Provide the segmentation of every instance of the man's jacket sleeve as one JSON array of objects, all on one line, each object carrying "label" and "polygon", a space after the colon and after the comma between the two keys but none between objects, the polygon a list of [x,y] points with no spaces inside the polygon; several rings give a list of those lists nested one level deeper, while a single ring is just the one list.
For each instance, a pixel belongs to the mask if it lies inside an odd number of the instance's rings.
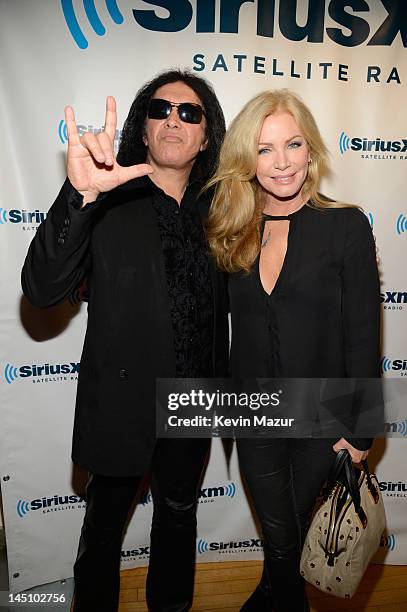
[{"label": "man's jacket sleeve", "polygon": [[45,219],[40,225],[35,236],[30,245],[24,264],[21,276],[22,288],[25,295],[32,304],[38,307],[45,307],[54,305],[63,301],[75,290],[85,277],[87,268],[89,264],[89,247],[92,228],[100,210],[100,205],[99,201],[89,204],[81,210],[82,196],[75,190],[67,178],[61,190]]}]

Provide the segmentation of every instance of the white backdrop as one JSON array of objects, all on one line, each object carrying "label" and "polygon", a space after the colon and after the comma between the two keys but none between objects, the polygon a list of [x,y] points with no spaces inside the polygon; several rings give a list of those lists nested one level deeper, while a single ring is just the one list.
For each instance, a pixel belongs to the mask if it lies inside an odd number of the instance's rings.
[{"label": "white backdrop", "polygon": [[[405,171],[407,166],[406,95],[406,4],[402,1],[371,0],[345,3],[341,0],[247,0],[170,0],[152,3],[139,0],[60,0],[1,0],[0,41],[1,72],[0,127],[3,142],[0,151],[0,262],[1,268],[0,353],[1,375],[0,467],[11,587],[14,592],[71,575],[84,508],[83,487],[69,460],[76,379],[87,313],[84,305],[67,303],[43,312],[33,308],[22,298],[19,277],[27,246],[63,182],[66,139],[63,120],[63,106],[72,104],[83,130],[102,128],[105,98],[110,93],[117,98],[120,129],[137,89],[159,71],[175,66],[187,67],[212,81],[229,121],[251,96],[267,88],[290,87],[301,95],[314,112],[332,155],[333,178],[324,186],[326,194],[362,205],[372,224],[380,258],[384,319],[383,368],[385,377],[407,377],[406,327],[407,283],[405,273],[407,226]],[[213,449],[199,504],[198,561],[261,558],[261,545],[245,499],[234,452],[227,467],[223,448],[217,439]],[[399,423],[400,440],[377,441],[374,456],[388,514],[388,530],[376,559],[391,563],[407,563],[407,494],[405,424]],[[147,495],[136,509],[123,545],[123,568],[147,564],[151,501]]]}]

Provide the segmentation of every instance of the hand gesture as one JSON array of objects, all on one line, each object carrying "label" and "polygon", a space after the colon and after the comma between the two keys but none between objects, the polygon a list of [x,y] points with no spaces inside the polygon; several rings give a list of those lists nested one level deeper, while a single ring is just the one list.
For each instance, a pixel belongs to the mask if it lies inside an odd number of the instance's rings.
[{"label": "hand gesture", "polygon": [[120,185],[132,179],[151,173],[153,169],[149,164],[142,164],[125,167],[121,166],[116,162],[114,152],[114,140],[117,122],[116,103],[114,97],[108,96],[106,102],[106,113],[104,130],[96,135],[91,132],[87,132],[81,137],[79,136],[72,107],[68,106],[65,109],[65,120],[67,128],[68,143],[67,158],[67,174],[71,183],[84,197],[84,204],[95,200],[100,192],[108,192]]},{"label": "hand gesture", "polygon": [[367,458],[369,450],[361,450],[357,449],[350,444],[346,439],[342,438],[333,445],[333,450],[337,453],[342,449],[347,449],[352,459],[352,463],[359,463],[363,460]]}]

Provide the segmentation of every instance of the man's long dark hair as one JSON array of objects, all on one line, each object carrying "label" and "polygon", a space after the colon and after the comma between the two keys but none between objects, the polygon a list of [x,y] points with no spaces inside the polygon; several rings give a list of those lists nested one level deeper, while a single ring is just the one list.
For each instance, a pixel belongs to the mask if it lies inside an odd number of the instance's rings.
[{"label": "man's long dark hair", "polygon": [[184,83],[192,89],[201,101],[205,111],[206,119],[206,135],[208,142],[207,148],[199,153],[190,176],[206,182],[215,171],[218,163],[219,152],[225,133],[225,122],[223,113],[218,100],[211,85],[204,79],[193,74],[186,70],[173,69],[162,73],[146,84],[139,90],[133,102],[123,128],[117,159],[121,165],[126,166],[146,162],[147,148],[143,141],[144,129],[149,102],[157,89],[164,85],[180,81]]}]

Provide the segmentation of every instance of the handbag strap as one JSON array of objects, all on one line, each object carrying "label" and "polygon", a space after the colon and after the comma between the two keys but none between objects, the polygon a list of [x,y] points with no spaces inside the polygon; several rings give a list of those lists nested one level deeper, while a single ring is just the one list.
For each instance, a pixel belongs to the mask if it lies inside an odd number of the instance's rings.
[{"label": "handbag strap", "polygon": [[360,509],[361,503],[359,485],[359,475],[353,464],[350,454],[346,451],[347,455],[344,466],[345,467],[346,481],[346,485],[349,492],[352,498],[356,512],[358,513]]},{"label": "handbag strap", "polygon": [[332,465],[326,481],[326,486],[325,490],[329,493],[335,485],[339,480],[340,476],[342,473],[347,454],[347,449],[341,449],[336,455],[335,461]]},{"label": "handbag strap", "polygon": [[378,490],[375,484],[373,483],[370,472],[367,459],[361,461],[362,464],[364,469],[367,482],[368,488],[372,497],[375,502],[376,503],[377,503],[379,499],[379,495]]},{"label": "handbag strap", "polygon": [[[337,456],[328,476],[327,483],[323,493],[325,501],[334,487],[338,482],[346,491],[350,495],[357,515],[363,528],[367,528],[368,520],[366,514],[361,505],[361,499],[359,486],[360,472],[354,466],[349,452],[345,449],[341,449],[337,454]],[[375,503],[379,502],[380,496],[378,490],[372,480],[367,460],[366,459],[361,461],[363,468],[363,473],[370,493]]]},{"label": "handbag strap", "polygon": [[336,455],[335,460],[331,467],[330,471],[327,478],[326,484],[324,488],[324,497],[327,497],[331,491],[338,482],[342,482],[341,476],[343,475],[344,466],[347,458],[348,453],[346,449],[341,449]]},{"label": "handbag strap", "polygon": [[[324,489],[324,498],[326,499],[336,484],[339,483],[346,487],[347,490],[351,496],[356,510],[358,512],[361,504],[358,480],[358,473],[354,466],[350,455],[347,449],[341,449],[337,454],[328,476],[326,486]],[[370,476],[370,472],[366,460],[363,460],[362,464],[366,473],[367,481],[370,489],[373,485]]]}]

